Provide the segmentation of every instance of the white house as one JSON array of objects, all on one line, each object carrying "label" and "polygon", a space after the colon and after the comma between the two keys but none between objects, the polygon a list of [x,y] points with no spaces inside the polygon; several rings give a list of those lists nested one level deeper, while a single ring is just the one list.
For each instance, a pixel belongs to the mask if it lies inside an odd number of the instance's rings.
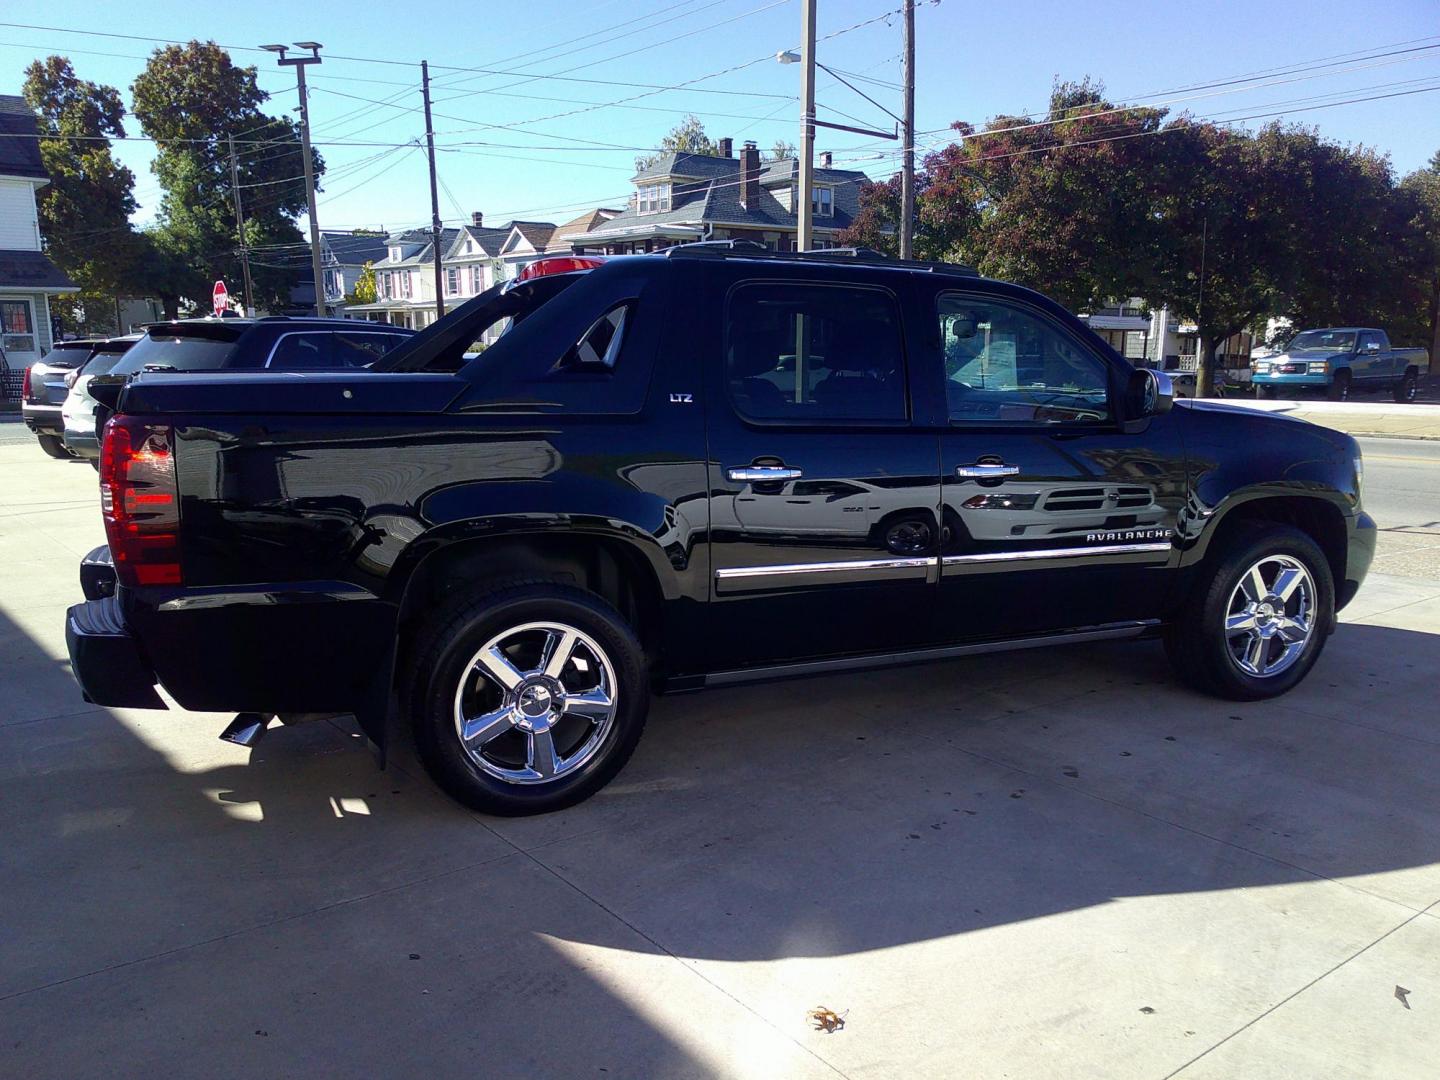
[{"label": "white house", "polygon": [[18,373],[45,355],[53,345],[49,297],[74,292],[79,290],[45,255],[39,228],[36,193],[50,182],[40,158],[36,118],[22,97],[0,94],[0,345],[10,379],[18,383]]}]

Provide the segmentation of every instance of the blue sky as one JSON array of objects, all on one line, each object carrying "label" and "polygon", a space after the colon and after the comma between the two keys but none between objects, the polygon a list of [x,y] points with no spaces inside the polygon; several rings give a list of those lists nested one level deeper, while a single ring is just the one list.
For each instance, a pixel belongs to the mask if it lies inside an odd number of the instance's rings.
[{"label": "blue sky", "polygon": [[[528,0],[524,3],[378,5],[320,2],[303,5],[257,0],[223,10],[192,2],[144,2],[132,9],[92,0],[9,6],[5,19],[46,25],[49,31],[0,27],[0,92],[18,92],[28,61],[57,51],[70,56],[80,76],[127,89],[153,46],[145,41],[69,34],[63,28],[178,39],[198,37],[234,47],[301,40],[321,41],[327,60],[312,71],[311,122],[329,169],[319,204],[322,227],[396,227],[429,222],[424,153],[406,144],[422,135],[418,61],[432,63],[443,217],[453,221],[481,209],[491,224],[516,216],[560,222],[589,206],[623,205],[636,148],[649,147],[688,111],[700,115],[712,137],[797,141],[799,67],[775,64],[773,52],[799,43],[799,0]],[[921,131],[1043,108],[1053,78],[1098,77],[1114,99],[1159,104],[1220,120],[1280,111],[1342,143],[1362,143],[1389,154],[1399,174],[1421,167],[1440,146],[1440,89],[1308,111],[1305,106],[1440,86],[1440,47],[1361,61],[1357,53],[1440,45],[1436,0],[1395,0],[1380,4],[1197,0],[1184,4],[1084,4],[1039,0],[1004,5],[920,0],[917,13],[917,126]],[[819,0],[820,61],[879,81],[858,84],[897,113],[900,45],[899,18],[875,19],[899,6],[898,0]],[[878,178],[895,171],[886,143],[823,129],[816,147]],[[821,73],[820,117],[884,127],[886,114]],[[296,104],[293,72],[277,69],[270,54],[236,50],[237,62],[257,64],[275,112]],[[147,143],[127,142],[118,153],[136,172],[141,221],[151,218],[159,201]],[[1180,89],[1329,58],[1343,65],[1203,89]],[[656,92],[641,84],[669,86],[733,68],[688,89]],[[477,67],[514,74],[483,74],[455,69]]]}]

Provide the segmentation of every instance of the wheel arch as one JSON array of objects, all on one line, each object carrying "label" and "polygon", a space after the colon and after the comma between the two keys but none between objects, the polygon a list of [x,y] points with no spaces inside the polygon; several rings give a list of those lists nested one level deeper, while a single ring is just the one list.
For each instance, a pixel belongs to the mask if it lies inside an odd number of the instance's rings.
[{"label": "wheel arch", "polygon": [[1337,590],[1337,600],[1346,578],[1348,535],[1345,513],[1335,501],[1318,495],[1257,493],[1251,496],[1237,499],[1214,516],[1200,543],[1196,545],[1194,564],[1198,566],[1213,553],[1223,550],[1229,538],[1249,526],[1259,523],[1283,524],[1296,528],[1314,540],[1324,554]]}]

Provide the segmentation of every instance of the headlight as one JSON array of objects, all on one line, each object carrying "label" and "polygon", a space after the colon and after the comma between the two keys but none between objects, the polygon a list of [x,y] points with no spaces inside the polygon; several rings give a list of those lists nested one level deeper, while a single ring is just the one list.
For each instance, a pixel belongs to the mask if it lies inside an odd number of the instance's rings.
[{"label": "headlight", "polygon": [[1353,458],[1355,473],[1357,494],[1359,494],[1360,490],[1363,485],[1364,473],[1363,455],[1357,444]]},{"label": "headlight", "polygon": [[1326,374],[1328,370],[1328,362],[1323,361],[1317,362],[1308,362],[1308,372],[1311,374]]}]

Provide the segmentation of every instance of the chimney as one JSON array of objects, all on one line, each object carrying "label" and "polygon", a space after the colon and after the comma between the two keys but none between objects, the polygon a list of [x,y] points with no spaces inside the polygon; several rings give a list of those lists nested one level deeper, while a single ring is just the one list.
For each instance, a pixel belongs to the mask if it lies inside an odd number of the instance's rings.
[{"label": "chimney", "polygon": [[720,157],[727,158],[733,157],[733,141],[731,137],[724,137],[719,140],[718,146]]},{"label": "chimney", "polygon": [[831,152],[825,151],[819,155],[819,163],[821,168],[830,169],[832,166],[833,157]]},{"label": "chimney", "polygon": [[482,227],[483,223],[483,213],[479,211],[474,211],[471,216],[472,218],[472,227]]},{"label": "chimney", "polygon": [[760,167],[759,153],[755,141],[746,141],[740,157],[741,171],[741,186],[740,191],[742,205],[747,209],[758,208],[760,200],[760,187],[759,183]]}]

